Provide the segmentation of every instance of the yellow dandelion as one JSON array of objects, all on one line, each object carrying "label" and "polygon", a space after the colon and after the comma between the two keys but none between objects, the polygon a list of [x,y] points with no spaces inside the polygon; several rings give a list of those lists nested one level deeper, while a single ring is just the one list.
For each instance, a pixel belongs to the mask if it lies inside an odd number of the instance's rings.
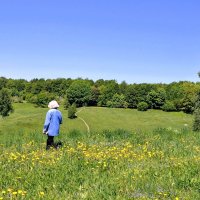
[{"label": "yellow dandelion", "polygon": [[14,195],[17,195],[17,192],[15,191],[11,193]]},{"label": "yellow dandelion", "polygon": [[44,196],[44,192],[40,192],[40,195],[43,196]]},{"label": "yellow dandelion", "polygon": [[25,191],[23,191],[21,195],[24,196],[25,196],[27,192]]},{"label": "yellow dandelion", "polygon": [[23,191],[22,190],[18,190],[18,194],[22,194]]}]

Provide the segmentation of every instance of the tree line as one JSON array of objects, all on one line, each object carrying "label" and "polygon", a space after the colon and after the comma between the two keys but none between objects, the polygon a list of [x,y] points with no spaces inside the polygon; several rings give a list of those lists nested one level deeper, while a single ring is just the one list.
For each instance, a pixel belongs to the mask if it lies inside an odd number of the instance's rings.
[{"label": "tree line", "polygon": [[150,109],[160,109],[166,111],[182,111],[186,113],[194,113],[195,105],[197,95],[200,90],[200,82],[195,83],[187,81],[173,82],[169,84],[159,83],[152,84],[148,83],[135,84],[129,84],[124,81],[119,83],[115,80],[108,80],[100,79],[96,81],[78,78],[78,79],[65,78],[51,79],[33,79],[29,81],[22,79],[10,79],[4,77],[0,77],[0,90],[7,90],[13,102],[29,102],[45,108],[50,100],[55,99],[65,106],[67,108],[74,103],[77,107],[86,106],[94,106],[118,108],[131,108],[143,111]]}]

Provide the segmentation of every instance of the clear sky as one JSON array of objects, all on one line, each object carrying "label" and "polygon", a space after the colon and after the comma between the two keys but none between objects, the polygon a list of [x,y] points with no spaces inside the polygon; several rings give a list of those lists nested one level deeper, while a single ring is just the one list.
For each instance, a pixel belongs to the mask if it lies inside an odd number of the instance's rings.
[{"label": "clear sky", "polygon": [[200,0],[0,0],[0,75],[9,78],[23,78],[29,80],[33,78],[75,78],[80,77],[96,80],[101,78],[106,79],[114,79],[120,82],[124,80],[128,83],[169,83],[175,81],[186,80],[195,82],[200,81],[197,74],[200,70]]}]

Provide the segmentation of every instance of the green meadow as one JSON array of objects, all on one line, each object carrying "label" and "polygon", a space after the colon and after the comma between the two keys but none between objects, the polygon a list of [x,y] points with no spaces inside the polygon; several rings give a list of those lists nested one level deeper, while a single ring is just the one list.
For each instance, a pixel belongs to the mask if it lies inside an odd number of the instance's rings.
[{"label": "green meadow", "polygon": [[[42,134],[43,124],[48,108],[36,108],[32,104],[14,104],[15,111],[8,118],[0,119],[0,163],[1,167],[0,174],[0,199],[43,199],[48,200],[61,199],[91,199],[104,200],[127,199],[152,199],[156,200],[165,199],[172,199],[176,200],[185,199],[200,199],[200,167],[199,163],[200,159],[199,155],[200,151],[200,138],[199,133],[192,132],[192,123],[193,119],[192,115],[188,115],[181,112],[173,112],[169,113],[158,110],[150,110],[146,112],[141,112],[131,109],[116,109],[92,107],[79,108],[76,119],[68,119],[66,110],[61,107],[60,109],[63,115],[63,123],[61,126],[60,136],[55,139],[63,141],[63,147],[57,150],[53,149],[46,151],[45,148],[46,136]],[[85,123],[89,126],[89,132],[85,124]]]},{"label": "green meadow", "polygon": [[[84,119],[90,128],[91,132],[101,132],[108,129],[110,130],[123,129],[130,131],[151,131],[158,128],[166,128],[181,129],[186,127],[191,128],[192,122],[193,119],[191,115],[188,115],[182,112],[165,112],[158,110],[151,110],[144,112],[138,111],[134,109],[121,109],[113,108],[91,107],[77,108],[78,112],[79,111],[77,115]],[[35,107],[31,104],[27,104],[15,104],[14,106],[15,112],[5,119],[0,119],[0,131],[2,134],[9,133],[9,134],[18,132],[23,131],[31,131],[42,132],[43,125],[46,113],[49,110],[46,108],[41,108]],[[61,111],[63,115],[63,123],[61,127],[61,133],[66,134],[74,129],[85,132],[87,130],[83,122],[78,118],[72,120],[67,118],[68,114],[66,109],[65,111],[61,106]]]}]

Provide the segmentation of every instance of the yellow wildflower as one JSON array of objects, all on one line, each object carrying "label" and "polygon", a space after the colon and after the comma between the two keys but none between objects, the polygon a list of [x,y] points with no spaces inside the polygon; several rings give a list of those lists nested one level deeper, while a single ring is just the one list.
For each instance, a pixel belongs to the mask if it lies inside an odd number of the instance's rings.
[{"label": "yellow wildflower", "polygon": [[18,194],[21,194],[23,191],[22,190],[18,190]]},{"label": "yellow wildflower", "polygon": [[17,192],[15,191],[11,193],[14,195],[17,195]]},{"label": "yellow wildflower", "polygon": [[40,192],[40,195],[43,196],[44,196],[44,192]]}]

